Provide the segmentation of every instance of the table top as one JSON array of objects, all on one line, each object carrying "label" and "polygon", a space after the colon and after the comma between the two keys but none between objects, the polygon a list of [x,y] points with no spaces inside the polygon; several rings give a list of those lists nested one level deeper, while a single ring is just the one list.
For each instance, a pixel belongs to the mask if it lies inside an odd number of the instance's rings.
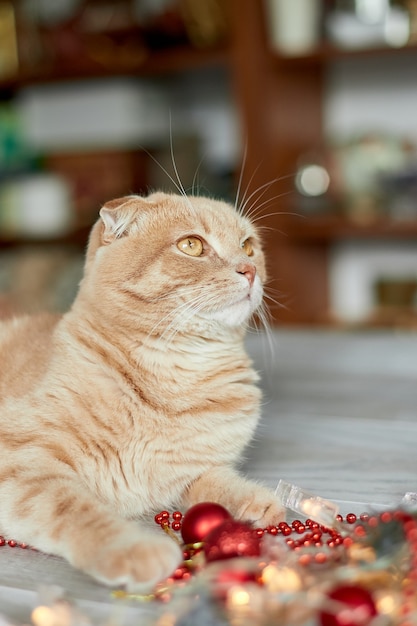
[{"label": "table top", "polygon": [[[386,332],[365,332],[357,333],[285,329],[273,331],[270,343],[265,335],[249,335],[248,348],[261,375],[264,394],[263,416],[253,444],[248,449],[241,469],[246,474],[274,488],[280,479],[299,486],[314,494],[339,503],[342,513],[353,512],[359,513],[378,505],[384,507],[395,506],[407,492],[417,492],[417,334]],[[152,624],[156,608],[151,604],[114,605],[108,589],[75,570],[62,560],[38,552],[5,546],[0,549],[0,615],[16,624],[29,623],[32,609],[53,595],[63,593],[74,602],[82,614],[98,625],[123,611],[119,624]]]}]

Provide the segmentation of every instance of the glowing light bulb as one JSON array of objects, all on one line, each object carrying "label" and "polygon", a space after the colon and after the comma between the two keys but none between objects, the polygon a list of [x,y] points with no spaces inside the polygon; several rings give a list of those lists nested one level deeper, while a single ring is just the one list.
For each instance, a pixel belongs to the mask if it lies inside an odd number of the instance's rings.
[{"label": "glowing light bulb", "polygon": [[42,605],[36,607],[31,614],[31,618],[34,626],[71,626],[74,622],[74,615],[69,604],[64,601],[57,601],[51,607]]},{"label": "glowing light bulb", "polygon": [[301,578],[295,570],[289,567],[280,567],[273,564],[269,564],[262,570],[262,581],[270,592],[296,592],[300,590],[302,585]]},{"label": "glowing light bulb", "polygon": [[54,626],[55,622],[55,618],[54,611],[50,607],[44,606],[38,606],[32,611],[31,618],[35,626]]},{"label": "glowing light bulb", "polygon": [[330,177],[325,168],[320,165],[313,164],[309,164],[304,166],[298,171],[295,182],[297,188],[300,193],[306,196],[311,196],[313,197],[323,195],[327,192],[330,184]]},{"label": "glowing light bulb", "polygon": [[250,593],[242,586],[235,586],[230,589],[228,593],[228,602],[230,606],[237,607],[241,607],[249,605],[250,601]]}]

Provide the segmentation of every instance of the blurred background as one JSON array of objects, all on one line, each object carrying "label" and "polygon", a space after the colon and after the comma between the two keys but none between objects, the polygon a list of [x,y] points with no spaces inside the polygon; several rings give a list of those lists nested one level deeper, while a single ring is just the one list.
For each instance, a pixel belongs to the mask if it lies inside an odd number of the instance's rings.
[{"label": "blurred background", "polygon": [[263,229],[268,258],[274,323],[349,328],[387,327],[417,329],[417,0],[407,0],[71,0],[0,0],[0,318],[19,311],[65,310],[72,302],[80,279],[87,236],[102,204],[115,197],[157,189],[175,190],[176,177],[172,154],[184,188],[234,201],[237,193],[248,211],[253,211]]}]

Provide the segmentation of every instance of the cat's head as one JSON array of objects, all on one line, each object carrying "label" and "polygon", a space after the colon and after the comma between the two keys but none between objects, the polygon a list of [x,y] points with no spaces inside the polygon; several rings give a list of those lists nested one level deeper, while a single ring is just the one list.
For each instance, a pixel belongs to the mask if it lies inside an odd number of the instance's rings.
[{"label": "cat's head", "polygon": [[131,319],[134,314],[144,323],[155,328],[155,332],[163,332],[168,325],[181,327],[210,322],[235,327],[245,324],[261,304],[265,279],[265,264],[259,236],[254,225],[227,203],[200,197],[189,197],[155,193],[147,197],[130,196],[109,202],[100,210],[100,219],[93,228],[87,254],[86,277],[81,288],[93,292],[93,297],[109,310],[123,310]]}]

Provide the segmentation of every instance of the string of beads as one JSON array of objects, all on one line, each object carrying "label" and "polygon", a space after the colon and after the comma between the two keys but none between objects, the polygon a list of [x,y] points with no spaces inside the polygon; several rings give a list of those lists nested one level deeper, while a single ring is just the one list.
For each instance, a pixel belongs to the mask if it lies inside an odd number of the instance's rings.
[{"label": "string of beads", "polygon": [[[267,534],[274,536],[280,535],[285,538],[285,542],[289,549],[300,552],[298,560],[301,566],[322,565],[337,555],[337,551],[350,548],[356,540],[364,540],[379,527],[397,522],[401,525],[409,553],[409,569],[403,585],[404,600],[401,610],[403,616],[399,626],[413,626],[413,622],[408,620],[407,615],[412,613],[414,599],[417,595],[417,517],[402,510],[383,512],[377,515],[363,513],[358,516],[353,513],[349,513],[344,517],[340,515],[336,517],[334,529],[324,526],[311,519],[303,521],[296,519],[290,523],[282,522],[275,526],[254,529],[254,533],[261,537]],[[155,515],[155,522],[166,532],[181,532],[183,514],[177,510],[171,514],[165,510]],[[190,558],[201,549],[201,543],[194,546],[184,546],[184,563],[174,573],[170,581],[186,581],[192,576],[192,570]],[[314,548],[310,551],[302,550],[306,548]]]}]

